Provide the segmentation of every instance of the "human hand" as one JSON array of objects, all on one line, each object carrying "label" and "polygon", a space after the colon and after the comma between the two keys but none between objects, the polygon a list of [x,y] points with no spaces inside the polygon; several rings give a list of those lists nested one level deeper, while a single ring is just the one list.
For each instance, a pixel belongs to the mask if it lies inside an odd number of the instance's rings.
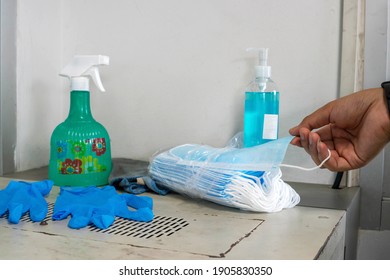
[{"label": "human hand", "polygon": [[318,165],[328,156],[328,148],[331,152],[331,158],[322,166],[332,171],[344,171],[359,168],[365,165],[377,155],[390,140],[390,120],[386,102],[382,88],[377,88],[360,91],[330,102],[317,110],[303,119],[299,125],[290,129],[289,131],[291,135],[296,136],[291,142],[292,145],[303,147],[306,152],[310,154],[314,162]]}]

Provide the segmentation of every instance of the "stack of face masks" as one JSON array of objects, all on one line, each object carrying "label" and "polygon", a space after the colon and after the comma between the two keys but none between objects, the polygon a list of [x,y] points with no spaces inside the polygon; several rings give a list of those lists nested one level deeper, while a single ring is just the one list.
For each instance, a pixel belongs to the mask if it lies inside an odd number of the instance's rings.
[{"label": "stack of face masks", "polygon": [[153,158],[149,166],[150,176],[155,180],[157,184],[182,194],[211,201],[220,204],[245,210],[260,212],[274,212],[293,207],[299,203],[300,197],[292,188],[281,179],[282,174],[279,166],[283,159],[292,137],[283,138],[250,148],[237,148],[238,143],[235,136],[226,148],[215,148],[203,145],[194,145],[190,144],[179,146],[159,154]]}]

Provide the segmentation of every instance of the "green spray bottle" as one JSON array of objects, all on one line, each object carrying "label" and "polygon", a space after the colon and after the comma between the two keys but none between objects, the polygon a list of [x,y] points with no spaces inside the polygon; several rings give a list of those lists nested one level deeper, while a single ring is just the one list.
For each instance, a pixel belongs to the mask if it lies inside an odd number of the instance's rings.
[{"label": "green spray bottle", "polygon": [[65,121],[58,125],[52,133],[50,145],[49,179],[53,180],[55,185],[62,186],[94,186],[106,185],[112,169],[112,165],[110,143],[110,139],[106,129],[92,117],[90,106],[90,101],[89,78],[91,77],[99,90],[103,92],[105,91],[100,78],[98,66],[109,64],[109,57],[100,55],[83,55],[75,56],[62,70],[60,75],[69,78],[71,85],[69,114]]}]

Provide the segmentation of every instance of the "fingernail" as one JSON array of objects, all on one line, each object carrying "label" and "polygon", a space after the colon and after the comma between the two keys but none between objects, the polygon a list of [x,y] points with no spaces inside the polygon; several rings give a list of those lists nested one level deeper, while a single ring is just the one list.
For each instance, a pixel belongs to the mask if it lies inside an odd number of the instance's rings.
[{"label": "fingernail", "polygon": [[294,128],[290,128],[289,131],[290,135],[296,136],[295,135],[293,132],[294,131],[296,127],[292,127]]},{"label": "fingernail", "polygon": [[303,134],[301,133],[300,132],[300,137],[301,141],[305,141],[305,138]]},{"label": "fingernail", "polygon": [[321,142],[320,139],[317,141],[317,151],[319,154],[321,150],[320,147]]},{"label": "fingernail", "polygon": [[320,146],[321,142],[319,139],[317,142],[317,151],[319,160],[322,161],[323,160],[321,154],[321,150]]},{"label": "fingernail", "polygon": [[297,137],[294,137],[290,142],[291,145],[297,146],[298,145],[297,142]]}]

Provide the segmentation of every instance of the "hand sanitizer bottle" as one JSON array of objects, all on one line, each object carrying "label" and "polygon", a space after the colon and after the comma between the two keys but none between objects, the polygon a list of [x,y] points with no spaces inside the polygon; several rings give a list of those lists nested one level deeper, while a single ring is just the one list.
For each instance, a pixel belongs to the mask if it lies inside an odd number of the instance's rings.
[{"label": "hand sanitizer bottle", "polygon": [[108,184],[108,180],[112,167],[110,140],[109,136],[105,128],[92,117],[90,105],[90,99],[89,78],[91,78],[100,91],[105,91],[102,84],[99,73],[98,66],[109,65],[109,57],[100,55],[83,55],[75,56],[62,70],[60,75],[69,78],[71,85],[69,114],[65,121],[58,125],[53,132],[51,138],[51,144],[49,168],[49,179],[53,180],[56,186],[98,186]]},{"label": "hand sanitizer bottle", "polygon": [[245,93],[244,124],[244,147],[251,147],[257,145],[259,145],[278,138],[279,108],[279,92],[275,83],[271,79],[271,66],[267,65],[268,55],[268,48],[250,48],[246,51],[252,51],[254,50],[259,52],[259,65],[255,67],[256,78],[247,87]]}]

